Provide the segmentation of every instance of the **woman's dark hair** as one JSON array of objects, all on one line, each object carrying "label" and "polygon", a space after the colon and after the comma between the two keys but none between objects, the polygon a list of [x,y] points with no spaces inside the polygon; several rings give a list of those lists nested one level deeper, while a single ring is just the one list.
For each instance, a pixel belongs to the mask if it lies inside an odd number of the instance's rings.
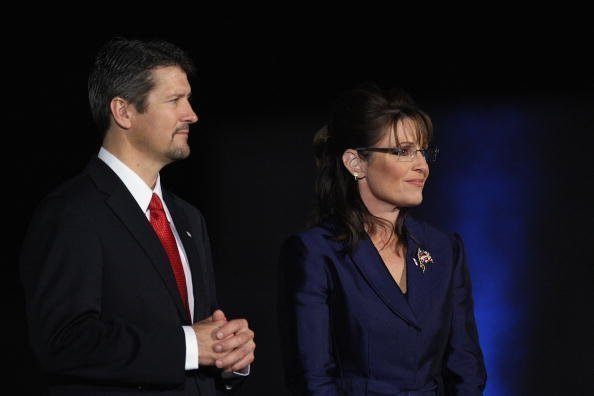
[{"label": "woman's dark hair", "polygon": [[[366,84],[344,93],[336,102],[329,123],[318,131],[314,139],[314,153],[318,172],[315,187],[316,199],[312,220],[313,225],[331,224],[335,231],[336,239],[345,243],[346,252],[352,252],[359,242],[366,237],[366,232],[373,234],[378,227],[391,227],[390,223],[371,214],[361,200],[358,189],[358,184],[343,164],[342,157],[345,150],[372,146],[379,141],[391,126],[395,132],[398,121],[405,119],[411,120],[416,127],[417,139],[421,147],[427,147],[432,137],[432,123],[430,117],[420,109],[406,92],[397,88],[384,92],[376,84]],[[394,228],[399,247],[403,247],[406,234],[404,223],[407,208],[401,208]],[[359,152],[360,156],[369,157],[375,153]]]},{"label": "woman's dark hair", "polygon": [[191,58],[180,48],[171,43],[162,40],[144,41],[121,38],[114,38],[102,46],[97,54],[88,78],[88,95],[91,112],[95,123],[99,131],[104,135],[110,125],[110,102],[114,97],[119,96],[133,103],[138,112],[146,111],[146,100],[150,91],[154,86],[152,78],[152,71],[157,67],[178,66],[189,76],[193,75],[195,67]]}]

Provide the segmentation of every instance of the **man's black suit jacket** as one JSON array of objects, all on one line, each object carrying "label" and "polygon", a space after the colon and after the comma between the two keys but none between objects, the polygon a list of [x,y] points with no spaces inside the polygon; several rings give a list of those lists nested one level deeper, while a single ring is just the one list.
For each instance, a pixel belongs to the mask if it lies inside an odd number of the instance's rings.
[{"label": "man's black suit jacket", "polygon": [[[25,295],[31,345],[42,365],[50,374],[52,395],[124,395],[140,393],[166,395],[215,395],[215,388],[224,387],[218,380],[220,372],[208,367],[185,372],[185,341],[182,325],[190,325],[186,318],[168,258],[146,216],[118,176],[101,159],[93,158],[84,171],[44,199],[34,214],[24,241],[21,259],[21,274]],[[210,315],[217,306],[210,246],[204,219],[198,210],[175,195],[163,191],[164,198],[184,247],[191,270],[195,303],[194,318],[200,320]]]}]

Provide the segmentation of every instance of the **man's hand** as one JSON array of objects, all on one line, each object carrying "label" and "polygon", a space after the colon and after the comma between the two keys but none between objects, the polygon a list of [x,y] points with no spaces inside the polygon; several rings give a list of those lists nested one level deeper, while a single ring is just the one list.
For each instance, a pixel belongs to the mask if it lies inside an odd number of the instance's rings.
[{"label": "man's hand", "polygon": [[234,372],[241,371],[254,361],[254,351],[256,346],[254,340],[254,332],[249,329],[247,320],[243,319],[234,319],[223,324],[215,334],[216,339],[221,341],[214,344],[214,351],[225,355],[216,358],[215,365],[227,372]]},{"label": "man's hand", "polygon": [[248,322],[244,319],[227,320],[224,313],[220,310],[216,310],[210,317],[196,323],[192,326],[196,334],[199,350],[199,365],[214,365],[228,372],[240,371],[253,362],[255,346],[254,337],[254,332],[248,328]]},{"label": "man's hand", "polygon": [[224,314],[221,310],[215,310],[211,316],[191,325],[196,335],[198,345],[199,357],[199,365],[214,365],[216,360],[225,356],[225,352],[219,353],[214,350],[214,343],[220,340],[216,336],[221,326],[228,322]]}]

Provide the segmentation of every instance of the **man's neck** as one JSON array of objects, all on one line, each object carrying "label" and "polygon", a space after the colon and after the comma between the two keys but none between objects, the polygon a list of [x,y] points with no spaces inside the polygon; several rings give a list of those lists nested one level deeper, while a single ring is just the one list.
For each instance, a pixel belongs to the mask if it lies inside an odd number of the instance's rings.
[{"label": "man's neck", "polygon": [[131,147],[126,148],[121,145],[112,144],[107,139],[103,143],[103,147],[107,150],[114,156],[128,167],[134,172],[152,189],[154,189],[160,169],[162,169],[163,165],[152,160],[136,150],[131,149]]}]

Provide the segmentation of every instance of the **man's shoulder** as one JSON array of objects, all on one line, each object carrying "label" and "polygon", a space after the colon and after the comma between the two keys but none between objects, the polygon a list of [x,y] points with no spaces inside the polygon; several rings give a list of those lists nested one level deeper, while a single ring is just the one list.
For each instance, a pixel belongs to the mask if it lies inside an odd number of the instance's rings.
[{"label": "man's shoulder", "polygon": [[84,171],[59,184],[52,189],[36,203],[35,207],[30,215],[29,222],[31,227],[45,229],[50,226],[61,227],[74,227],[81,224],[90,224],[88,220],[92,217],[92,211],[89,207],[98,199],[97,189],[93,186],[93,182]]},{"label": "man's shoulder", "polygon": [[[85,167],[76,174],[66,179],[57,185],[46,194],[42,201],[53,200],[71,201],[73,202],[88,199],[90,195],[96,195],[100,189],[97,181],[99,174],[103,177],[110,177],[110,170],[104,163],[95,157],[92,157]],[[111,174],[111,178],[115,180],[112,176],[116,176]]]},{"label": "man's shoulder", "polygon": [[63,181],[52,189],[41,199],[40,206],[60,206],[64,205],[71,206],[76,206],[90,200],[92,196],[97,194],[97,190],[88,175],[85,171],[81,171],[76,175]]}]

